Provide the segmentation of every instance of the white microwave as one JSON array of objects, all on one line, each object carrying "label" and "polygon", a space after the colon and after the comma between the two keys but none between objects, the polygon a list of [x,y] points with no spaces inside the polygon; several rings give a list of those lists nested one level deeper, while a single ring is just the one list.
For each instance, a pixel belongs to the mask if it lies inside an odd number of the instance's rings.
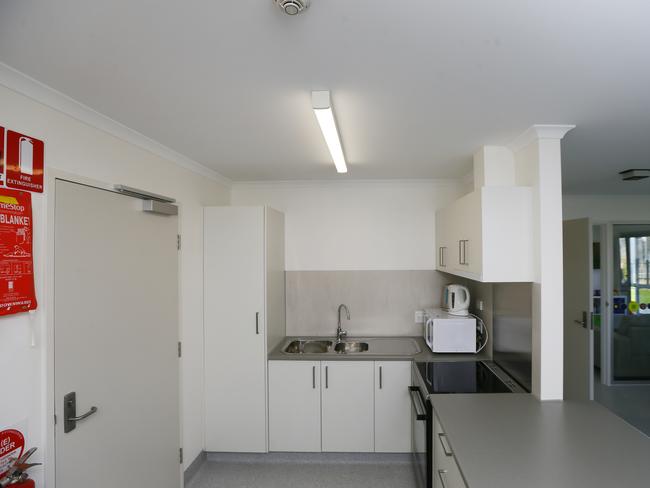
[{"label": "white microwave", "polygon": [[424,338],[427,345],[434,353],[477,353],[477,331],[476,318],[469,316],[463,316],[451,315],[440,309],[426,309],[424,317],[425,321],[424,332]]}]

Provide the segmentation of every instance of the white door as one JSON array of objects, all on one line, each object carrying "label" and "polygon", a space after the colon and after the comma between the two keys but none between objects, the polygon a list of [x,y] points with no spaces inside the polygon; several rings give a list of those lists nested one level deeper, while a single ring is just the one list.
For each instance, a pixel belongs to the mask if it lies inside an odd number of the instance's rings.
[{"label": "white door", "polygon": [[411,400],[409,390],[411,375],[411,362],[399,361],[375,362],[375,452],[381,452],[398,453],[411,452]]},{"label": "white door", "polygon": [[563,222],[564,292],[564,396],[568,399],[588,400],[593,398],[593,345],[592,314],[593,300],[592,271],[593,265],[592,226],[589,219],[580,219]]},{"label": "white door", "polygon": [[322,419],[322,452],[374,452],[374,380],[374,363],[370,361],[332,361],[321,363]]},{"label": "white door", "polygon": [[[142,200],[112,192],[57,179],[55,186],[55,286],[54,334],[55,338],[56,484],[58,488],[113,488],[117,486],[134,486],[150,488],[176,488],[180,487],[179,440],[178,280],[177,217],[142,212]],[[76,417],[96,406],[97,412],[79,422],[65,422],[64,396],[76,392]],[[74,424],[75,429],[66,433],[65,424]]]},{"label": "white door", "polygon": [[211,207],[204,210],[204,321],[205,347],[205,436],[206,450],[214,452],[267,452],[266,358],[265,295],[265,224],[263,207]]},{"label": "white door", "polygon": [[268,369],[269,383],[269,450],[283,452],[321,452],[321,406],[320,361],[269,361]]}]

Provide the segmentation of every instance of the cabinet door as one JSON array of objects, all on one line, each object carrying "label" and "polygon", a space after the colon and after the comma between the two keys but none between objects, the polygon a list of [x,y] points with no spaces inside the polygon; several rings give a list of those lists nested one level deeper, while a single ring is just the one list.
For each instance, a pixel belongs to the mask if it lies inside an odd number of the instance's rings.
[{"label": "cabinet door", "polygon": [[207,451],[262,452],[267,451],[266,372],[266,350],[264,304],[265,287],[264,258],[264,211],[262,207],[212,207],[204,209],[204,260],[205,406],[205,442]]},{"label": "cabinet door", "polygon": [[450,443],[436,415],[434,415],[434,439],[433,437],[434,452],[433,486],[436,488],[467,488],[457,463]]},{"label": "cabinet door", "polygon": [[268,369],[269,397],[269,451],[297,452],[321,452],[320,371],[320,362],[308,361],[269,361]]},{"label": "cabinet door", "polygon": [[321,363],[322,419],[322,452],[374,452],[374,363],[370,361],[332,361]]},{"label": "cabinet door", "polygon": [[411,452],[411,401],[409,391],[411,372],[411,363],[400,361],[375,362],[375,451],[396,453]]}]

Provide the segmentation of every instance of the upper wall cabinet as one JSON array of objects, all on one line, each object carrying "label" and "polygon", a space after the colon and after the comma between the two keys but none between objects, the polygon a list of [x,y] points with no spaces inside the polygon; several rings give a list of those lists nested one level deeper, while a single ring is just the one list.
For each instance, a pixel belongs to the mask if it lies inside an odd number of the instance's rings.
[{"label": "upper wall cabinet", "polygon": [[532,188],[513,186],[486,186],[462,197],[436,213],[437,270],[482,282],[529,282],[534,280],[534,269]]}]

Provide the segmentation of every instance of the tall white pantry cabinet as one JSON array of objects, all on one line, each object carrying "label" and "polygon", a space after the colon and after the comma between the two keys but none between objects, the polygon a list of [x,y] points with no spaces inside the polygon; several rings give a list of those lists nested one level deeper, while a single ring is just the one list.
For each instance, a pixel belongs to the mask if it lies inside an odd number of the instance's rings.
[{"label": "tall white pantry cabinet", "polygon": [[205,396],[205,449],[210,452],[267,452],[267,352],[285,337],[284,215],[268,207],[206,207],[204,211],[204,292]]}]

